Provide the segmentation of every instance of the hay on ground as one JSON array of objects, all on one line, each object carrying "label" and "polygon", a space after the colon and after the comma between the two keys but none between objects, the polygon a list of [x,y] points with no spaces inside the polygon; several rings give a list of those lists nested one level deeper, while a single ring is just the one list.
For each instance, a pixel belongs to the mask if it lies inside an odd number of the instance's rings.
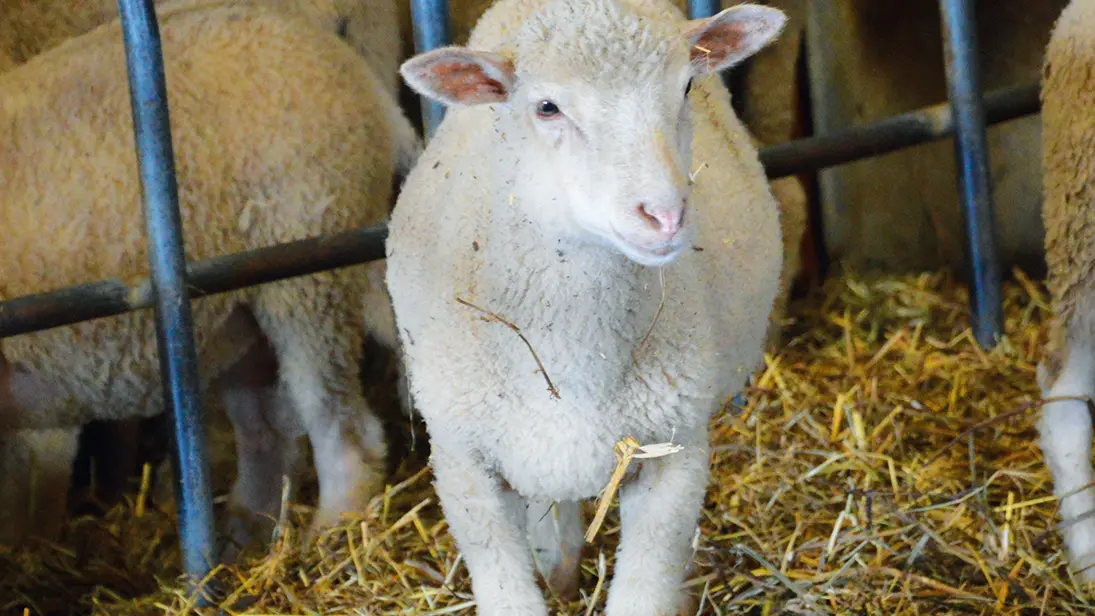
[{"label": "hay on ground", "polygon": [[[1056,532],[1056,505],[1037,444],[1035,367],[1043,347],[1048,306],[1043,289],[1020,274],[1006,286],[1006,339],[990,352],[976,347],[969,329],[966,291],[943,274],[865,279],[854,277],[830,280],[821,294],[794,307],[783,350],[767,359],[742,408],[730,405],[713,422],[712,480],[696,546],[697,566],[686,585],[700,597],[700,614],[854,613],[873,614],[1090,614],[1095,602],[1073,584]],[[426,468],[401,468],[396,485],[366,513],[304,547],[298,539],[308,509],[296,506],[268,555],[238,567],[215,570],[215,601],[230,614],[473,614],[468,574],[447,530]],[[0,610],[32,613],[169,614],[196,613],[178,580],[176,537],[169,506],[155,505],[137,517],[135,502],[99,518],[72,521],[66,546],[40,545],[0,553]],[[619,528],[613,506],[583,562],[583,598],[569,606],[552,599],[557,614],[591,614],[602,610]]]}]

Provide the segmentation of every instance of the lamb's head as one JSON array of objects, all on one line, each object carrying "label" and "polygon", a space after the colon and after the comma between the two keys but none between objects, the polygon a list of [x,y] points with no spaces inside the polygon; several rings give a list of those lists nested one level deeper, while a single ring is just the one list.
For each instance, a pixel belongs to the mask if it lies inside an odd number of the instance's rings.
[{"label": "lamb's head", "polygon": [[693,126],[689,95],[694,80],[728,68],[760,50],[778,34],[787,19],[780,10],[756,5],[737,5],[711,17],[683,22],[670,13],[629,0],[551,0],[527,20],[514,37],[496,53],[452,46],[414,56],[400,67],[404,79],[416,92],[450,106],[492,105],[500,138],[515,152],[516,184],[514,191],[531,216],[557,233],[609,245],[638,263],[655,267],[674,261],[688,241],[692,217],[688,215],[691,186]]}]

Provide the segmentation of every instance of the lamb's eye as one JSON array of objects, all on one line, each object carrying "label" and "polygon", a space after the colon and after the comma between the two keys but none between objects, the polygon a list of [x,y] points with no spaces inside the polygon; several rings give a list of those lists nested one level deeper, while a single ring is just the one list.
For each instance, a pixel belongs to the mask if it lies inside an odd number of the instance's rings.
[{"label": "lamb's eye", "polygon": [[549,100],[543,100],[538,103],[536,108],[538,117],[545,119],[549,119],[557,116],[560,112],[559,107],[553,102]]},{"label": "lamb's eye", "polygon": [[693,80],[689,79],[684,92],[686,98],[689,94],[692,87]]}]

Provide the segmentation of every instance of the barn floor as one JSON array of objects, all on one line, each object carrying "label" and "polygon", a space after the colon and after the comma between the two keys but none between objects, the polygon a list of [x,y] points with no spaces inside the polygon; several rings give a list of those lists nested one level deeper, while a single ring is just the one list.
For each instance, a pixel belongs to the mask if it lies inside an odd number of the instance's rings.
[{"label": "barn floor", "polygon": [[[1007,340],[986,355],[975,346],[967,326],[966,292],[942,274],[876,279],[839,278],[793,310],[783,352],[770,358],[744,409],[731,407],[714,421],[713,475],[690,589],[701,595],[702,614],[855,613],[1091,614],[1095,597],[1078,593],[1067,572],[1054,528],[1056,507],[1035,438],[1035,367],[1043,340],[1047,307],[1043,289],[1021,277],[1006,287]],[[378,499],[373,511],[302,550],[296,542],[298,527],[290,522],[269,555],[242,568],[217,570],[218,598],[228,606],[249,595],[258,598],[236,608],[244,614],[473,614],[467,574],[449,537],[420,456],[400,470],[387,498]],[[0,610],[4,612],[126,614],[193,613],[175,581],[177,550],[170,504],[139,508],[133,502],[100,518],[73,521],[65,545],[35,544],[16,552],[0,551]],[[563,614],[595,614],[605,599],[599,581],[611,573],[616,527],[611,513],[585,561],[584,600],[556,608]]]}]

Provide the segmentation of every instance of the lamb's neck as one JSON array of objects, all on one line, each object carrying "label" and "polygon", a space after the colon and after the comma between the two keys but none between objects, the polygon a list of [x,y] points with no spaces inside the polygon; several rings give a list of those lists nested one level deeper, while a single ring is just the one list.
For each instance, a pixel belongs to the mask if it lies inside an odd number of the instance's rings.
[{"label": "lamb's neck", "polygon": [[[498,210],[486,225],[486,240],[480,247],[481,260],[475,275],[476,298],[481,308],[489,309],[518,327],[566,403],[562,408],[581,414],[590,413],[591,421],[615,421],[607,401],[627,399],[629,388],[644,387],[658,369],[639,351],[644,344],[654,347],[663,332],[654,330],[646,343],[663,297],[657,270],[643,268],[610,248],[546,234],[542,228],[521,214],[522,209],[511,205],[508,211]],[[512,382],[521,384],[521,391],[536,392],[535,401],[543,397],[542,385],[526,350],[505,327],[483,327],[480,335],[490,336],[506,358],[505,362],[521,369]]]},{"label": "lamb's neck", "polygon": [[510,203],[510,193],[504,190],[496,193],[502,196],[493,207],[486,226],[485,241],[481,247],[481,266],[477,276],[476,295],[526,326],[556,328],[577,332],[609,328],[622,344],[638,342],[644,328],[639,323],[649,323],[661,300],[661,289],[656,271],[641,267],[610,247],[575,238],[572,233],[556,232],[528,215],[529,207],[548,206],[552,204],[522,204],[516,195]]}]

